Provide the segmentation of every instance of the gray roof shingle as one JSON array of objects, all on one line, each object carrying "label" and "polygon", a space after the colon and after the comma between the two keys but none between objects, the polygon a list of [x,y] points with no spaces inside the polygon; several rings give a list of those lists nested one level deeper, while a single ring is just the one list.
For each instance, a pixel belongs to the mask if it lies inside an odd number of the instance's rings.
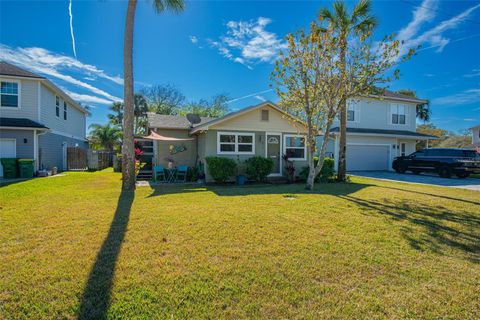
[{"label": "gray roof shingle", "polygon": [[409,95],[402,94],[398,93],[388,90],[384,90],[378,94],[380,96],[386,99],[397,99],[406,100],[417,103],[421,104],[426,102],[426,100],[421,99],[409,96]]},{"label": "gray roof shingle", "polygon": [[3,61],[0,61],[0,75],[23,77],[36,78],[43,79],[45,78],[41,76],[11,64]]},{"label": "gray roof shingle", "polygon": [[[156,128],[179,129],[188,129],[192,128],[191,124],[185,116],[165,115],[158,114],[149,112],[147,114],[148,126],[151,128]],[[193,125],[193,127],[204,124],[205,123],[213,120],[216,118],[205,117],[201,117],[201,122],[197,124]]]},{"label": "gray roof shingle", "polygon": [[32,120],[24,118],[5,118],[1,117],[0,120],[0,127],[6,127],[27,128],[34,128],[43,129],[47,129],[49,128],[45,126]]}]

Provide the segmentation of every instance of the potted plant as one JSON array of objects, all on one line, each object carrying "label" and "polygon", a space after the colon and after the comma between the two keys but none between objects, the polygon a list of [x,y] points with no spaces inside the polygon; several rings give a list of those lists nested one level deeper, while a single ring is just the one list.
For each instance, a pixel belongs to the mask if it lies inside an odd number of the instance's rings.
[{"label": "potted plant", "polygon": [[284,171],[287,179],[289,183],[293,183],[295,180],[295,167],[293,161],[289,160],[289,156],[288,154],[284,154],[282,157],[282,158],[284,162]]},{"label": "potted plant", "polygon": [[244,185],[246,181],[246,177],[244,173],[245,171],[245,169],[244,162],[241,161],[237,155],[236,177],[236,184],[239,185]]}]

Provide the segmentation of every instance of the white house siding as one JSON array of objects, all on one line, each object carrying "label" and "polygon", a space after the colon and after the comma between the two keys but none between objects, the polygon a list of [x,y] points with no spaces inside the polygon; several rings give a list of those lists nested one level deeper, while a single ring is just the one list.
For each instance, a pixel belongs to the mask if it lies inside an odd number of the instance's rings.
[{"label": "white house siding", "polygon": [[38,122],[38,80],[33,80],[4,78],[0,78],[3,81],[14,81],[20,83],[20,107],[16,108],[4,107],[0,108],[0,116],[7,118],[25,118],[33,120]]},{"label": "white house siding", "polygon": [[63,100],[60,95],[60,112],[59,117],[56,117],[56,109],[55,98],[56,94],[48,88],[42,84],[41,88],[41,123],[50,128],[55,133],[63,133],[76,138],[85,138],[86,132],[86,117],[82,112],[67,103],[67,120],[64,120],[63,115]]},{"label": "white house siding", "polygon": [[63,146],[64,142],[68,147],[73,147],[78,146],[82,148],[86,148],[89,146],[85,140],[80,140],[51,133],[47,133],[38,137],[39,151],[39,160],[40,168],[49,169],[53,167],[57,167],[59,171],[63,171]]},{"label": "white house siding", "polygon": [[[33,130],[6,130],[2,129],[0,132],[0,139],[16,139],[16,158],[25,158],[34,159],[34,141]],[[26,138],[26,143],[25,141]],[[1,159],[1,154],[0,157]]]},{"label": "white house siding", "polygon": [[[414,103],[398,102],[386,100],[370,99],[363,98],[359,99],[353,100],[353,104],[356,106],[355,111],[355,121],[347,121],[347,127],[354,128],[382,129],[383,130],[402,130],[416,132],[416,107]],[[400,104],[406,106],[406,124],[391,124],[391,115],[390,110],[392,104]],[[338,119],[334,121],[333,127],[339,127]]]}]

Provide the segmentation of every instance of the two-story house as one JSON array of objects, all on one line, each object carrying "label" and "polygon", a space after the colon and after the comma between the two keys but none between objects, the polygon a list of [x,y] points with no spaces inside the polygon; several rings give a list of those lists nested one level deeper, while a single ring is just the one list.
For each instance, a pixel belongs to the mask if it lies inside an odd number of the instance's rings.
[{"label": "two-story house", "polygon": [[[66,161],[67,147],[77,147],[87,148],[86,133],[86,116],[90,113],[77,103],[48,79],[8,63],[0,61],[0,79],[1,85],[0,96],[1,100],[0,109],[0,158],[29,158],[34,159],[36,169],[57,167],[59,171],[66,169]],[[0,176],[4,175],[0,164]]]},{"label": "two-story house", "polygon": [[[421,140],[435,139],[435,137],[416,132],[416,109],[417,105],[426,103],[426,101],[386,90],[382,96],[375,96],[363,97],[349,101],[347,112],[347,155],[346,162],[348,171],[392,170],[392,162],[395,157],[414,153],[417,142]],[[339,124],[337,119],[332,128],[333,137],[331,137],[327,148],[328,153],[336,159],[335,164],[338,170],[339,140]]]}]

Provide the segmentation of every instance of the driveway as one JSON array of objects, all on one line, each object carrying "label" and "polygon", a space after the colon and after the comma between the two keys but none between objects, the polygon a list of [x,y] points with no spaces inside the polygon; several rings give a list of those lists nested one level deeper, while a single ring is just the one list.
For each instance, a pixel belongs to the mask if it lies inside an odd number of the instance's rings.
[{"label": "driveway", "polygon": [[439,177],[435,175],[425,174],[416,175],[409,173],[402,174],[398,174],[394,172],[384,171],[357,171],[355,172],[350,172],[351,175],[372,178],[377,179],[388,180],[398,182],[402,182],[420,184],[424,184],[438,186],[458,188],[480,191],[480,179],[472,178],[461,179],[454,177],[448,179]]}]

